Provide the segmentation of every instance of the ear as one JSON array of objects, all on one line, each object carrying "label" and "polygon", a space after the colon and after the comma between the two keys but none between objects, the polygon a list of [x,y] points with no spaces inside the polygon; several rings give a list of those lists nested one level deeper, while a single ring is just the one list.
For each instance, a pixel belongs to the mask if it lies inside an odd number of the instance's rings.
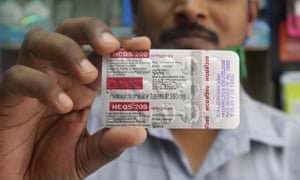
[{"label": "ear", "polygon": [[137,22],[138,6],[138,1],[140,0],[131,0],[132,13],[133,21],[132,28],[132,32],[136,34],[138,30],[137,29]]},{"label": "ear", "polygon": [[252,35],[252,26],[254,22],[256,19],[259,8],[259,0],[248,0],[248,26],[247,37],[251,37]]}]

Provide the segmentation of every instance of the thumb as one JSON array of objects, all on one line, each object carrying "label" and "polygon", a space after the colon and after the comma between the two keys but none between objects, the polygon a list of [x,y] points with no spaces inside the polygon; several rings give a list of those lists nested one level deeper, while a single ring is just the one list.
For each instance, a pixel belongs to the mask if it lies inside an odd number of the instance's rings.
[{"label": "thumb", "polygon": [[83,147],[79,147],[82,151],[79,150],[77,155],[78,159],[77,166],[78,174],[82,174],[83,178],[87,176],[93,172],[107,163],[118,157],[124,150],[130,147],[136,146],[144,142],[146,138],[146,132],[144,128],[140,127],[115,127],[117,128],[104,129],[96,133],[88,138],[85,143],[82,144]]}]

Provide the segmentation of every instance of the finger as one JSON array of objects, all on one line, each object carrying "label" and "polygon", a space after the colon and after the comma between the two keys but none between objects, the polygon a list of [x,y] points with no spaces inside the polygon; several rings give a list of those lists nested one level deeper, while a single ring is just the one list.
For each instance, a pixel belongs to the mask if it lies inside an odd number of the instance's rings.
[{"label": "finger", "polygon": [[89,84],[89,87],[93,89],[98,92],[100,90],[102,74],[101,75],[102,67],[102,56],[94,52],[92,52],[92,53],[88,55],[88,59],[90,60],[93,65],[99,69],[98,77],[93,82]]},{"label": "finger", "polygon": [[120,38],[121,46],[121,47],[125,49],[136,50],[141,50],[150,49],[151,47],[151,42],[149,38],[145,36],[140,36],[142,37],[126,38]]},{"label": "finger", "polygon": [[35,98],[39,99],[42,103],[51,107],[55,110],[62,113],[67,112],[71,110],[73,105],[73,102],[53,80],[53,79],[41,72],[21,65],[16,65],[8,70],[3,76],[3,80],[0,87],[0,106],[4,106],[9,107],[16,105],[22,102],[24,96]]},{"label": "finger", "polygon": [[32,30],[27,34],[25,38],[21,49],[19,61],[20,63],[42,71],[52,64],[69,73],[76,77],[81,82],[85,83],[89,83],[93,81],[97,76],[98,72],[96,68],[90,63],[82,49],[75,41],[70,38],[65,36],[58,33],[54,33],[43,30]]},{"label": "finger", "polygon": [[85,157],[81,163],[82,167],[82,171],[81,173],[85,176],[91,173],[107,163],[118,157],[124,150],[130,147],[136,146],[142,143],[146,138],[146,132],[144,128],[140,127],[116,127],[118,128],[105,129],[96,133],[88,139],[87,148],[86,146],[87,151]]},{"label": "finger", "polygon": [[73,39],[80,45],[89,44],[94,50],[96,52],[99,54],[108,54],[120,48],[120,42],[113,36],[109,27],[99,20],[91,18],[78,18],[74,19],[68,19],[62,22],[62,24],[57,28],[57,32],[61,33]]}]

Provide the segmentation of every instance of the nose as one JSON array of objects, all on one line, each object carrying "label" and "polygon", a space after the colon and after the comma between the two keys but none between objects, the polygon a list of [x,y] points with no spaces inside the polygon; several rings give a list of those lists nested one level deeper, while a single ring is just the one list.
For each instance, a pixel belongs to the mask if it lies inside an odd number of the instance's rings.
[{"label": "nose", "polygon": [[208,14],[208,5],[207,0],[182,0],[178,0],[175,9],[175,20],[179,23],[187,23],[196,22],[200,23],[206,19]]}]

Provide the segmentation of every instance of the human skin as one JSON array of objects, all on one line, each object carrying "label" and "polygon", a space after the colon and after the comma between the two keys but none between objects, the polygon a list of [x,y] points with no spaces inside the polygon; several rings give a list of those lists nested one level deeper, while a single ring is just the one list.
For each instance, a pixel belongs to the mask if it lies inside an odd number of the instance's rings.
[{"label": "human skin", "polygon": [[[34,30],[28,33],[23,43],[19,56],[18,63],[6,72],[0,85],[0,179],[10,180],[51,179],[82,179],[111,160],[115,158],[127,148],[142,143],[146,137],[145,129],[138,127],[132,127],[105,129],[90,136],[86,129],[86,123],[91,106],[96,95],[100,91],[101,73],[98,68],[101,61],[101,55],[110,53],[121,47],[131,49],[148,49],[150,45],[149,38],[143,37],[119,41],[111,35],[108,27],[102,21],[87,18],[65,20],[58,28],[56,33],[48,32],[44,30]],[[80,46],[88,43],[96,52],[87,57]]]}]

